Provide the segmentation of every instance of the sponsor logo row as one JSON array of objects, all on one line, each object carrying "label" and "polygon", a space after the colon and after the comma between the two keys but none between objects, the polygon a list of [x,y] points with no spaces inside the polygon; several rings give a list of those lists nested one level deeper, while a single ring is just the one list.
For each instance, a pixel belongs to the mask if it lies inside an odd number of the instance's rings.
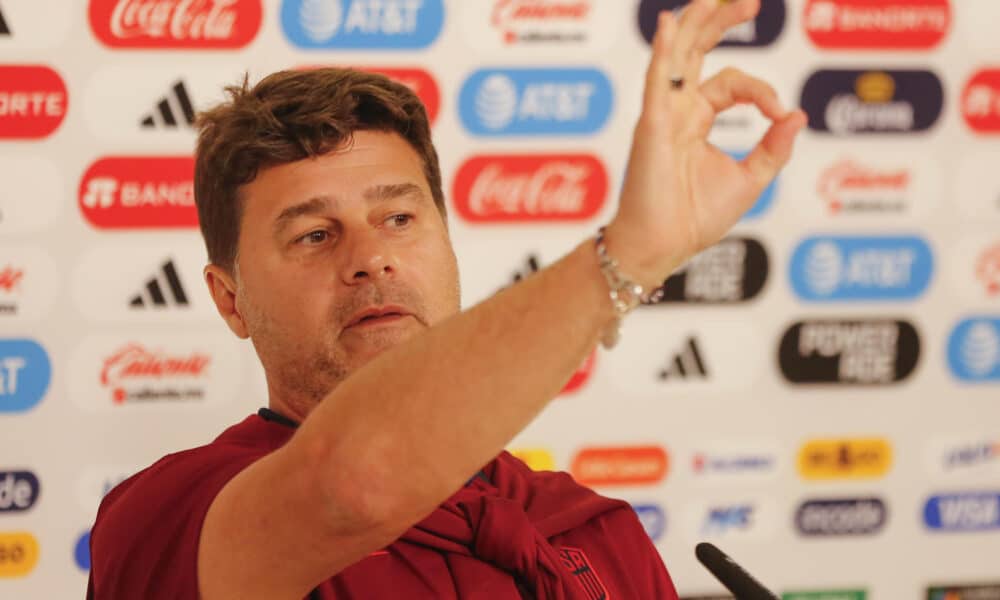
[{"label": "sponsor logo row", "polygon": [[[243,48],[254,41],[265,17],[261,0],[89,0],[87,15],[91,33],[100,43],[112,49],[195,49],[218,50]],[[303,49],[335,49],[350,50],[426,48],[438,40],[447,17],[443,0],[282,0],[277,16],[284,35],[293,46]],[[611,45],[613,35],[623,30],[625,15],[614,4],[597,0],[483,0],[461,5],[461,28],[468,44],[480,51],[535,51],[573,48],[599,50]],[[936,48],[951,31],[954,18],[951,0],[807,0],[802,15],[801,30],[816,47],[827,50],[884,49],[919,51]],[[724,33],[721,47],[761,47],[773,44],[788,26],[786,0],[762,0],[759,16]],[[57,20],[56,31],[44,35],[43,20],[16,6],[0,13],[0,34],[27,47],[39,44],[38,37],[52,45],[69,30],[69,16]],[[641,0],[636,17],[638,29],[648,43],[652,38],[658,11],[684,9],[689,0]]]},{"label": "sponsor logo row", "polygon": [[[596,134],[609,122],[616,101],[612,81],[599,68],[553,67],[549,68],[488,68],[476,70],[464,80],[457,97],[458,117],[469,135],[485,137],[516,137],[546,135],[581,136]],[[906,134],[927,131],[940,120],[945,102],[945,89],[939,76],[930,70],[872,69],[823,69],[810,74],[803,85],[799,103],[809,116],[808,128],[818,133],[836,135]],[[208,107],[200,99],[213,97],[220,86],[219,75],[195,70],[169,83],[152,81],[147,72],[116,65],[97,72],[91,83],[83,109],[98,138],[136,141],[169,134],[191,137],[195,111]],[[56,132],[66,116],[71,102],[65,82],[58,72],[45,65],[7,65],[0,65],[0,139],[42,139]],[[983,68],[967,78],[958,103],[967,126],[976,133],[1000,134],[1000,68]],[[411,86],[424,101],[432,118],[438,114],[441,94],[433,76],[421,68],[372,68]],[[121,109],[144,97],[143,106],[133,115]]]}]

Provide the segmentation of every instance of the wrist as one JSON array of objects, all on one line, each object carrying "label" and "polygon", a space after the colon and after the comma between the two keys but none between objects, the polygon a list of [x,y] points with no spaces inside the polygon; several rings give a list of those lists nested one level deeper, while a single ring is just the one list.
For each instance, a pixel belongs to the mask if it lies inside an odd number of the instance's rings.
[{"label": "wrist", "polygon": [[672,254],[664,255],[651,252],[647,244],[638,241],[636,237],[629,234],[625,228],[613,222],[605,228],[604,239],[608,254],[616,260],[622,273],[627,274],[634,282],[639,284],[647,293],[661,286],[669,275],[683,262],[679,252]]}]

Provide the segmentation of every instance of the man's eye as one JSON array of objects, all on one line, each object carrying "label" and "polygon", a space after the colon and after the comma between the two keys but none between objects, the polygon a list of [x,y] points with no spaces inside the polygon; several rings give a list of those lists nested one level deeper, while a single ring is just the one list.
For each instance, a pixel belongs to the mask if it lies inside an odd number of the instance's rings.
[{"label": "man's eye", "polygon": [[329,236],[328,232],[324,230],[318,230],[309,233],[300,238],[299,241],[308,244],[318,244],[327,240]]},{"label": "man's eye", "polygon": [[407,225],[411,222],[413,217],[407,214],[397,214],[387,219],[392,225],[398,227],[402,227]]}]

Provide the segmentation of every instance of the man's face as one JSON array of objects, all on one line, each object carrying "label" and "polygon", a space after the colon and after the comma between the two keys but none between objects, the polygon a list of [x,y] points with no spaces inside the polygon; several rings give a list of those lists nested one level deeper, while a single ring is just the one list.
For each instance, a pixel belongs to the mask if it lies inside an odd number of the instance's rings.
[{"label": "man's face", "polygon": [[418,154],[398,134],[359,130],[352,146],[317,157],[266,169],[242,189],[244,206],[238,251],[235,309],[240,314],[266,371],[270,390],[301,413],[315,405],[342,379],[380,353],[460,310],[457,264],[443,219],[435,206]]}]

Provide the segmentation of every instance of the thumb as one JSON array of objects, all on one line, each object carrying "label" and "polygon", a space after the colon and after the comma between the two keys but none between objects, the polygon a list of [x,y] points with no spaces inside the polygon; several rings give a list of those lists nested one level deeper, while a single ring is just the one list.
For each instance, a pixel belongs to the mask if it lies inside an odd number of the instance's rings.
[{"label": "thumb", "polygon": [[806,125],[807,118],[804,112],[800,110],[790,112],[783,118],[774,122],[759,143],[746,157],[743,162],[755,182],[762,188],[766,186],[789,160],[797,133]]}]

